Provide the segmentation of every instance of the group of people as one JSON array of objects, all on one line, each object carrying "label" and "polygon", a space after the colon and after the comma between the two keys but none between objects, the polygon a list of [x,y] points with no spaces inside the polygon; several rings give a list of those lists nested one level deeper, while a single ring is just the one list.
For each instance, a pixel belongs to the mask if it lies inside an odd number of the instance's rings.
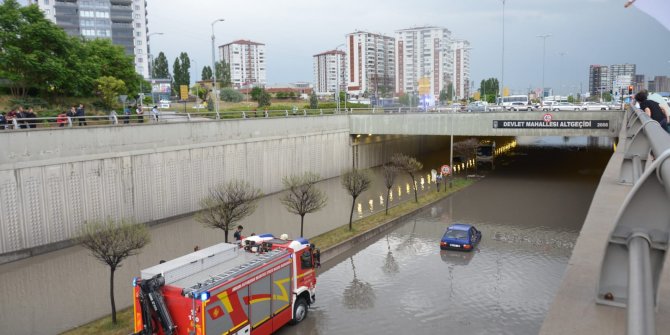
[{"label": "group of people", "polygon": [[25,110],[23,106],[19,106],[18,108],[14,108],[7,113],[0,113],[0,130],[3,130],[7,128],[13,128],[15,123],[19,129],[36,128],[39,121],[37,119],[37,115],[32,107]]},{"label": "group of people", "polygon": [[[135,112],[137,121],[139,123],[144,123],[144,110],[142,105],[135,105],[133,108]],[[127,106],[124,108],[123,123],[126,124],[130,123],[132,116],[131,107]],[[151,116],[153,121],[158,122],[160,113],[156,104],[151,110]]]},{"label": "group of people", "polygon": [[85,116],[85,109],[82,103],[76,108],[73,104],[68,111],[60,113],[57,117],[56,121],[59,127],[64,127],[68,122],[68,118],[72,120],[72,124],[78,121],[78,126],[86,126],[87,124]]},{"label": "group of people", "polygon": [[659,123],[663,129],[670,133],[670,106],[667,102],[660,100],[655,100],[649,99],[649,92],[646,90],[641,90],[635,94],[635,101],[639,104],[639,108],[647,114],[651,118]]}]

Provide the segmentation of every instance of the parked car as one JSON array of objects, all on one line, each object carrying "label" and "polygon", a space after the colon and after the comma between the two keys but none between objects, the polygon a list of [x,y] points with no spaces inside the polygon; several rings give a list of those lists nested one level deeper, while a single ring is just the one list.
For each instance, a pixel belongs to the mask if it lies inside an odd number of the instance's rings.
[{"label": "parked car", "polygon": [[447,229],[443,235],[440,242],[440,248],[444,250],[457,250],[470,251],[474,249],[477,244],[481,241],[482,234],[474,226],[467,224],[452,224]]},{"label": "parked car", "polygon": [[579,111],[581,108],[581,106],[566,102],[560,102],[552,106],[552,111]]},{"label": "parked car", "polygon": [[603,103],[593,102],[585,102],[581,105],[581,109],[585,111],[596,110],[609,110],[610,106]]},{"label": "parked car", "polygon": [[508,108],[508,110],[513,111],[526,111],[531,110],[531,106],[528,105],[523,102],[512,102]]},{"label": "parked car", "polygon": [[541,107],[542,111],[552,111],[554,106],[558,104],[558,102],[556,101],[544,101],[541,103]]},{"label": "parked car", "polygon": [[487,104],[480,102],[473,102],[466,105],[465,110],[468,112],[484,112],[488,110],[487,105]]}]

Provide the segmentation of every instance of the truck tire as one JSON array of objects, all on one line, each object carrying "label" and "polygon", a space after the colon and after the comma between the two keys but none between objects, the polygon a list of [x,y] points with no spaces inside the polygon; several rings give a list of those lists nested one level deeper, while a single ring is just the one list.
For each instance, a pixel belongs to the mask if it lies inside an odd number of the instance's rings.
[{"label": "truck tire", "polygon": [[300,297],[296,300],[296,302],[294,308],[294,316],[292,320],[291,319],[290,324],[294,325],[299,323],[304,320],[307,316],[308,312],[308,307],[307,303],[304,298]]}]

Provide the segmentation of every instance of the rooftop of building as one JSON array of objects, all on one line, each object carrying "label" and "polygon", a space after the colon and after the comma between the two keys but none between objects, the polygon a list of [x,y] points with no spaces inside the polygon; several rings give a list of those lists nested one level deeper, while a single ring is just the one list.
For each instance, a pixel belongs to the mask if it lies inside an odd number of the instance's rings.
[{"label": "rooftop of building", "polygon": [[331,50],[316,54],[313,57],[321,56],[326,55],[335,55],[339,54],[341,55],[345,55],[347,54],[343,51],[339,50]]},{"label": "rooftop of building", "polygon": [[265,44],[257,42],[251,41],[252,40],[247,40],[239,39],[241,40],[236,40],[226,44],[223,46],[236,44],[241,45],[265,45]]}]

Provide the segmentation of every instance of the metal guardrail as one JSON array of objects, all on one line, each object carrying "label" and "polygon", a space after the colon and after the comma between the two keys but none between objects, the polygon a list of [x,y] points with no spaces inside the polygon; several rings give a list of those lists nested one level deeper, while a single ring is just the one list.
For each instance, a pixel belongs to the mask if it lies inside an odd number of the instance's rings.
[{"label": "metal guardrail", "polygon": [[627,330],[629,335],[642,335],[655,334],[655,306],[658,302],[658,290],[663,266],[666,257],[670,233],[670,153],[670,134],[642,111],[628,105],[625,129],[625,145],[619,181],[623,184],[633,185],[617,215],[615,227],[610,235],[603,260],[597,292],[596,303],[627,308]]},{"label": "metal guardrail", "polygon": [[493,110],[468,112],[462,109],[446,108],[439,108],[425,112],[421,108],[398,107],[389,108],[385,107],[376,107],[374,108],[317,109],[248,111],[210,112],[185,112],[161,111],[158,115],[154,115],[147,111],[142,115],[119,115],[115,113],[105,116],[63,117],[14,118],[5,125],[0,125],[0,129],[64,128],[71,128],[84,125],[111,126],[181,122],[195,122],[240,119],[273,118],[280,118],[300,116],[306,117],[349,114],[413,114],[476,113],[508,113],[512,111],[500,110]]}]

